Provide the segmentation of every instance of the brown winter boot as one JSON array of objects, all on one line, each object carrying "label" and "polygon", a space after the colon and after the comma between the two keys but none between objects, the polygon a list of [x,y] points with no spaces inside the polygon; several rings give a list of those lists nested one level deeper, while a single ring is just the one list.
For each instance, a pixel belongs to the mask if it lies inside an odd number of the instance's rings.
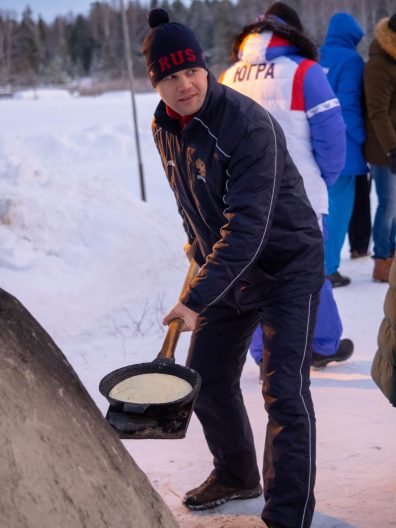
[{"label": "brown winter boot", "polygon": [[373,280],[380,282],[389,282],[389,274],[391,265],[393,261],[393,257],[389,257],[385,259],[379,259],[381,258],[374,259],[375,264],[374,265],[373,276]]},{"label": "brown winter boot", "polygon": [[262,491],[261,486],[259,482],[254,488],[245,488],[229,487],[218,482],[213,472],[212,472],[205,482],[198,487],[186,493],[185,497],[183,498],[183,502],[190,510],[201,510],[210,509],[222,504],[229,500],[240,499],[238,500],[255,498],[261,495]]}]

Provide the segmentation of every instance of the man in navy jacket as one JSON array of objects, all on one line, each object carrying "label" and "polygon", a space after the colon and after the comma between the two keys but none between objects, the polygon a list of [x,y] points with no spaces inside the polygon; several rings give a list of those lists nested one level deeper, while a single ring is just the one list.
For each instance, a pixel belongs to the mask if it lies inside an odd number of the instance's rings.
[{"label": "man in navy jacket", "polygon": [[154,9],[149,14],[149,29],[143,45],[148,74],[161,99],[154,116],[153,136],[182,217],[190,245],[190,255],[201,267],[187,292],[164,317],[165,325],[178,316],[184,321],[184,329],[192,331],[188,365],[200,373],[203,384],[194,410],[202,424],[209,449],[213,455],[214,469],[204,483],[186,494],[183,504],[192,509],[212,508],[230,499],[246,499],[259,496],[261,489],[252,432],[240,389],[240,377],[253,331],[261,319],[266,336],[263,391],[268,418],[264,464],[264,482],[265,504],[262,517],[268,528],[296,527],[309,528],[314,511],[315,453],[315,416],[309,388],[310,346],[323,276],[323,242],[316,216],[308,200],[301,177],[288,153],[283,132],[272,116],[252,100],[218,83],[207,69],[201,48],[190,28],[170,21],[164,9]]}]

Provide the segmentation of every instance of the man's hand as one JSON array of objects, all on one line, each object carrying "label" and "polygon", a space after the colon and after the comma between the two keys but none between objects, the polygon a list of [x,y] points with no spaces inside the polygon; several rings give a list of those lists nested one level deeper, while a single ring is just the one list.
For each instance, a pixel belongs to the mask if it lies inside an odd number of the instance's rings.
[{"label": "man's hand", "polygon": [[183,249],[187,257],[189,262],[191,262],[192,258],[191,251],[191,244],[190,244],[187,242],[183,247]]},{"label": "man's hand", "polygon": [[162,323],[165,325],[169,325],[170,321],[176,318],[180,318],[184,321],[184,325],[181,331],[193,331],[195,327],[198,314],[179,301],[178,301],[164,318]]}]

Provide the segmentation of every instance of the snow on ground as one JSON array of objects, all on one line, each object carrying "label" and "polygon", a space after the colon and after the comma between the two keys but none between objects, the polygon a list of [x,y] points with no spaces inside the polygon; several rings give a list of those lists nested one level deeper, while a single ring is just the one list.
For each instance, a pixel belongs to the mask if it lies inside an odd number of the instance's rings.
[{"label": "snow on ground", "polygon": [[[155,94],[137,95],[137,102],[148,202],[143,204],[140,197],[129,93],[111,94],[94,98],[74,98],[54,91],[38,92],[36,98],[21,93],[20,98],[0,101],[0,286],[20,299],[52,336],[70,361],[102,412],[107,411],[107,402],[98,392],[98,384],[103,375],[121,366],[154,359],[161,346],[164,334],[161,317],[177,298],[187,266],[182,250],[185,239],[176,208],[151,137],[150,125],[152,113],[158,100]],[[312,369],[312,388],[317,416],[318,440],[317,510],[313,521],[313,528],[396,528],[396,467],[394,443],[396,428],[396,414],[369,377],[386,286],[371,282],[371,259],[350,261],[345,246],[341,270],[354,280],[349,287],[336,289],[335,294],[344,324],[344,336],[353,339],[356,351],[350,361],[320,370]],[[185,440],[126,440],[125,446],[170,507],[182,528],[257,528],[263,525],[259,517],[263,502],[262,497],[249,501],[234,501],[209,512],[191,513],[179,503],[185,491],[201,483],[211,470],[211,461],[199,423],[193,416]],[[262,458],[266,420],[255,363],[248,357],[242,380],[245,399],[255,436],[258,458]],[[176,354],[177,362],[184,363],[188,345],[188,335],[182,335]]]},{"label": "snow on ground", "polygon": [[37,89],[23,90],[15,93],[14,96],[15,99],[23,99],[28,100],[41,98],[39,99],[66,99],[72,97],[72,94],[68,91],[63,89],[55,88],[46,88],[44,89]]}]

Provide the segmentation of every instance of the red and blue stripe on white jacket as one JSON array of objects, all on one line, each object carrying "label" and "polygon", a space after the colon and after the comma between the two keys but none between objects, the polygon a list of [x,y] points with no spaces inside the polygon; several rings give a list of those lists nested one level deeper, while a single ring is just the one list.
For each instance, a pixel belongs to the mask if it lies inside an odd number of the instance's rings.
[{"label": "red and blue stripe on white jacket", "polygon": [[318,216],[328,212],[328,197],[327,188],[336,181],[345,163],[345,127],[339,102],[329,84],[326,75],[318,63],[302,56],[298,48],[290,44],[287,40],[268,31],[247,35],[240,47],[238,61],[222,75],[220,82],[250,97],[272,113],[282,127],[286,137],[288,149],[303,178],[306,191],[313,207]]}]

